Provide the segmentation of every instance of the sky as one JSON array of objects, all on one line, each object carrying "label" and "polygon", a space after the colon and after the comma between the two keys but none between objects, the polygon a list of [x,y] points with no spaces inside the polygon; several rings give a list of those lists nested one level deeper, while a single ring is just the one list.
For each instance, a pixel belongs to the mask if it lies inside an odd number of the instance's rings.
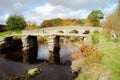
[{"label": "sky", "polygon": [[65,18],[63,19],[71,18],[82,19],[87,18],[87,17],[93,9],[94,10],[102,10],[103,14],[104,12],[105,18],[110,14],[115,11],[115,10],[117,6],[117,0],[0,0],[0,24],[5,24],[5,23],[7,19],[10,15],[18,14],[19,15],[23,15],[23,17],[24,17],[26,21],[30,21],[35,22],[38,24],[39,24],[44,20],[54,18]]}]

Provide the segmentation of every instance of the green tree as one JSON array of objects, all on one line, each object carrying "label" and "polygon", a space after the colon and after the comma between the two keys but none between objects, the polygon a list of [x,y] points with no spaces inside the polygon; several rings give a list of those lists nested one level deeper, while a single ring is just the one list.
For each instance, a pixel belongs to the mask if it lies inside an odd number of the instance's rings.
[{"label": "green tree", "polygon": [[102,19],[104,18],[104,15],[101,10],[94,10],[88,15],[88,19],[99,19],[97,20]]},{"label": "green tree", "polygon": [[103,19],[104,17],[104,15],[101,10],[94,10],[88,15],[88,19],[93,25],[94,26],[100,26],[100,19]]},{"label": "green tree", "polygon": [[6,22],[6,26],[7,24],[6,29],[9,30],[20,30],[24,29],[27,25],[27,23],[26,23],[24,18],[22,17],[24,16],[18,15],[13,15],[9,16]]}]

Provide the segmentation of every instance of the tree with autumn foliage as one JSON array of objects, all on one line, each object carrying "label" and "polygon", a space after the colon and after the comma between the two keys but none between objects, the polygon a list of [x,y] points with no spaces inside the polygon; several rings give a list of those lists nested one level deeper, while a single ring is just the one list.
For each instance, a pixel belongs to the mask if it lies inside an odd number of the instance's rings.
[{"label": "tree with autumn foliage", "polygon": [[63,26],[76,26],[80,25],[78,21],[75,19],[63,19],[61,23],[58,25]]},{"label": "tree with autumn foliage", "polygon": [[45,20],[41,23],[41,27],[51,27],[52,25],[52,24],[51,20]]},{"label": "tree with autumn foliage", "polygon": [[60,18],[55,18],[51,20],[52,26],[59,26],[59,25],[62,21],[62,19]]},{"label": "tree with autumn foliage", "polygon": [[53,18],[55,19],[48,20],[44,20],[41,25],[41,27],[47,27],[60,26],[76,26],[80,25],[78,21],[75,19],[65,19],[57,18]]},{"label": "tree with autumn foliage", "polygon": [[108,16],[106,20],[103,24],[103,27],[107,30],[109,30],[109,35],[111,31],[114,31],[117,36],[119,36],[120,34],[120,0],[118,0],[119,4],[119,5],[115,12],[114,12]]}]

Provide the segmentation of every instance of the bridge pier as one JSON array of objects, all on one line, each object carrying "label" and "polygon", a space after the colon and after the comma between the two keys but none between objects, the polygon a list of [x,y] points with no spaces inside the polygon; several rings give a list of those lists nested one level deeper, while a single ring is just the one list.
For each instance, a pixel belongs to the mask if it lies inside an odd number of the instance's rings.
[{"label": "bridge pier", "polygon": [[55,36],[54,41],[54,47],[52,52],[50,49],[49,53],[50,51],[49,62],[52,63],[59,64],[60,62],[60,36]]},{"label": "bridge pier", "polygon": [[56,36],[54,39],[54,47],[53,51],[54,57],[54,62],[57,64],[61,63],[60,62],[60,47],[61,49],[60,44],[60,36]]},{"label": "bridge pier", "polygon": [[23,50],[22,48],[23,52],[23,62],[26,63],[35,63],[37,60],[37,53],[38,49],[37,36],[27,36],[23,42]]}]

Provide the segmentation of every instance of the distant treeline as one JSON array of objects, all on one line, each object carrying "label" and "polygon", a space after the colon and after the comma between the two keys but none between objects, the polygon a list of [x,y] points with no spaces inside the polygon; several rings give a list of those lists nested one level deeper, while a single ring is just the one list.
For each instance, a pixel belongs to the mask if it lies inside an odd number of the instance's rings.
[{"label": "distant treeline", "polygon": [[93,26],[97,27],[101,26],[100,19],[103,19],[104,17],[104,15],[101,10],[93,10],[88,16],[86,19],[66,19],[56,18],[48,20],[44,20],[41,25],[41,27],[46,27],[59,26]]},{"label": "distant treeline", "polygon": [[0,32],[2,32],[6,31],[5,26],[6,25],[0,24]]},{"label": "distant treeline", "polygon": [[55,18],[53,19],[45,20],[41,23],[41,27],[51,27],[55,26],[53,27],[58,26],[100,26],[100,21],[99,20],[93,21],[95,20],[85,19],[65,19],[59,18]]}]

